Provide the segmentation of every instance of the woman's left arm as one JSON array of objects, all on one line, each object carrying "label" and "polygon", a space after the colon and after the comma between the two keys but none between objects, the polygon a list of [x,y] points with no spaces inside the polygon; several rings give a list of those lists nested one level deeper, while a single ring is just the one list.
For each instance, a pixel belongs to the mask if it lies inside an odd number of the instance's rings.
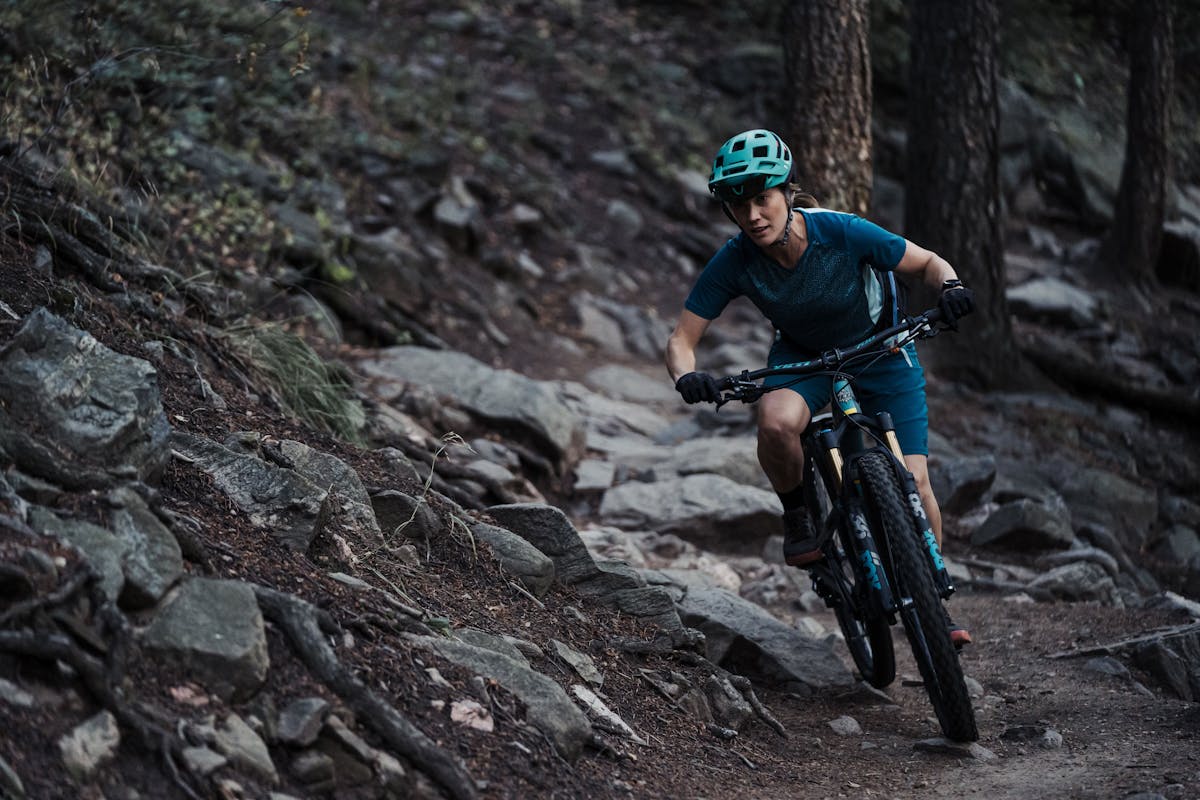
[{"label": "woman's left arm", "polygon": [[906,239],[906,247],[902,258],[895,268],[895,272],[916,277],[933,290],[940,290],[945,281],[959,278],[957,274],[949,262],[934,252],[918,245]]}]

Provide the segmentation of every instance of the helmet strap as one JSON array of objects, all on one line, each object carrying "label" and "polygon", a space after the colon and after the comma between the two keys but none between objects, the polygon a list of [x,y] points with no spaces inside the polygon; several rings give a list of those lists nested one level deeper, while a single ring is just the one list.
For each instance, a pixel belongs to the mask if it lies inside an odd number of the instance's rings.
[{"label": "helmet strap", "polygon": [[789,197],[788,206],[789,209],[784,231],[781,237],[776,242],[772,243],[772,247],[783,247],[787,245],[789,240],[791,227],[794,215],[794,210]]}]

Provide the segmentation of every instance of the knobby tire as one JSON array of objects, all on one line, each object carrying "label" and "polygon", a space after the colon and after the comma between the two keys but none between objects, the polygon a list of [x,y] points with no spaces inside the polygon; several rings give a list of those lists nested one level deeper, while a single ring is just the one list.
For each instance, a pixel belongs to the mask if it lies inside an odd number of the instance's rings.
[{"label": "knobby tire", "polygon": [[935,589],[929,560],[922,548],[920,533],[908,509],[890,458],[879,451],[862,455],[858,462],[858,473],[883,532],[879,546],[887,551],[893,570],[893,589],[899,596],[910,598],[912,605],[907,614],[902,608],[901,617],[928,694],[943,732],[948,738],[958,741],[974,741],[978,739],[977,725],[956,649],[951,640],[940,598]]}]

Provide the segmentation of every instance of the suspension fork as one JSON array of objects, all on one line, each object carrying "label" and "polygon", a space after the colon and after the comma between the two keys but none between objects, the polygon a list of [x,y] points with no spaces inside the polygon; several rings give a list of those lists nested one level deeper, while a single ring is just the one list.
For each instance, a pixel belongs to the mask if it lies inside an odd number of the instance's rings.
[{"label": "suspension fork", "polygon": [[[816,519],[819,513],[815,475],[818,469],[828,491],[833,508],[828,520],[816,520],[824,532],[828,526],[840,527],[848,533],[842,541],[851,550],[845,554],[861,578],[872,614],[878,616],[889,615],[897,609],[879,551],[862,503],[854,494],[853,481],[849,480],[847,473],[853,470],[844,463],[837,433],[833,430],[824,430],[804,438],[803,442],[806,455],[804,481],[809,493],[807,499]],[[827,531],[831,537],[835,532]]]},{"label": "suspension fork", "polygon": [[842,504],[847,529],[851,534],[853,553],[846,554],[856,561],[856,568],[865,581],[868,588],[868,600],[875,615],[892,614],[897,608],[883,564],[862,503],[855,497],[844,497]]},{"label": "suspension fork", "polygon": [[949,598],[955,590],[939,548],[913,476],[905,464],[894,429],[891,415],[886,412],[881,412],[876,416],[894,458],[896,472],[913,516],[921,532],[921,537],[932,570],[937,591],[943,599]]}]

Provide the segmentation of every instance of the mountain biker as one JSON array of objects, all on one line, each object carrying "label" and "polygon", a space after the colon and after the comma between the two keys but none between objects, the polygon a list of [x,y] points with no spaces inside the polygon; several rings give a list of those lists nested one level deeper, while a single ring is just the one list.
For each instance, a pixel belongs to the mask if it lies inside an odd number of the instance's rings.
[{"label": "mountain biker", "polygon": [[[855,215],[822,208],[795,183],[792,154],[779,135],[756,128],[729,138],[715,156],[708,187],[740,231],[712,257],[689,293],[666,350],[666,365],[676,388],[687,403],[718,401],[717,379],[697,369],[695,350],[709,325],[735,297],[747,296],[777,330],[768,358],[769,367],[809,359],[833,348],[853,346],[894,321],[890,316],[898,315],[894,272],[917,279],[939,292],[939,307],[950,324],[974,308],[974,298],[945,258]],[[784,554],[787,565],[804,566],[822,558],[813,521],[805,505],[801,483],[804,457],[800,437],[813,415],[830,401],[831,381],[826,376],[811,376],[762,397],[758,411],[758,457],[783,506]],[[942,542],[941,514],[928,478],[928,424],[924,374],[912,342],[897,353],[886,355],[859,374],[854,388],[865,413],[891,412],[906,465],[912,473],[939,546]],[[956,646],[970,642],[969,632],[950,623]],[[765,387],[793,382],[794,375],[765,379]]]}]

